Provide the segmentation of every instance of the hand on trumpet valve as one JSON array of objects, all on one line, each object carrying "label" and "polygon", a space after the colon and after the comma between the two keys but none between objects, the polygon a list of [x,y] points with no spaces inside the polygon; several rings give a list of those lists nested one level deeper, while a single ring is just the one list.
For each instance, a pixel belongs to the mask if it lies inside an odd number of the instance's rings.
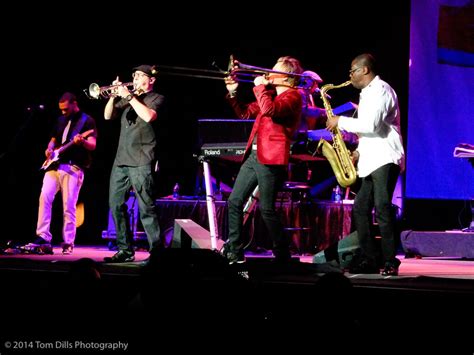
[{"label": "hand on trumpet valve", "polygon": [[115,97],[119,96],[118,91],[118,87],[123,84],[122,83],[119,78],[118,75],[114,81],[113,81],[111,86],[110,87],[110,97]]},{"label": "hand on trumpet valve", "polygon": [[121,97],[122,98],[126,98],[129,94],[130,96],[130,92],[127,86],[123,85],[119,85],[121,86],[117,86],[116,92],[117,90],[117,95]]}]

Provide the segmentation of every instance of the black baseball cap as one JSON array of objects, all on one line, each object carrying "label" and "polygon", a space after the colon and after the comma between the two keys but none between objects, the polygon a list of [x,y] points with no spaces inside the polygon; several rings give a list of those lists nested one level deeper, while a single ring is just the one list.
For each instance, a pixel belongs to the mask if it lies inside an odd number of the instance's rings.
[{"label": "black baseball cap", "polygon": [[156,66],[148,65],[139,65],[141,66],[134,67],[133,69],[134,73],[136,71],[140,71],[151,77],[156,77],[158,73],[158,72],[155,67]]}]

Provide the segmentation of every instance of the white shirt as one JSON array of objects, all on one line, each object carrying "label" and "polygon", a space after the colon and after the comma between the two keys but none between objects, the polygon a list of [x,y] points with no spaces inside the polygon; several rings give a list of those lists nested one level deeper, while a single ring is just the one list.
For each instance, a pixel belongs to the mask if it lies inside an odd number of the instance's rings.
[{"label": "white shirt", "polygon": [[341,116],[338,123],[339,129],[358,134],[359,138],[358,151],[360,155],[357,168],[359,177],[365,177],[371,174],[375,170],[384,165],[391,163],[398,164],[403,172],[404,168],[404,151],[400,128],[400,114],[397,95],[391,86],[376,76],[367,87],[361,90],[358,111],[358,118],[354,118]]}]

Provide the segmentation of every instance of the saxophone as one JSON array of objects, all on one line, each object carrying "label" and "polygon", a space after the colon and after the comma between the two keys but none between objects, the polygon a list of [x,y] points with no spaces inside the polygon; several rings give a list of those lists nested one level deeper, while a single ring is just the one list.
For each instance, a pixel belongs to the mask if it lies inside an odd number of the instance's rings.
[{"label": "saxophone", "polygon": [[[339,185],[343,187],[347,187],[351,185],[356,181],[357,175],[356,170],[352,161],[349,150],[347,149],[339,128],[337,127],[331,132],[333,143],[332,145],[325,140],[321,138],[318,144],[317,151],[321,151],[324,156],[326,157],[330,164]],[[331,89],[335,89],[347,86],[351,84],[351,81],[347,81],[337,86],[329,84],[323,86],[320,91],[321,96],[327,115],[328,119],[334,116],[331,106],[326,96],[326,92]]]}]

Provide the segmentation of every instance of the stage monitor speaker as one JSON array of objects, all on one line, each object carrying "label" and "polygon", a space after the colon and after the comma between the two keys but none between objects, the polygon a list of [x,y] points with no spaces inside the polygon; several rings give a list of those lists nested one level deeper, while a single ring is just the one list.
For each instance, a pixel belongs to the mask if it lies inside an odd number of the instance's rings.
[{"label": "stage monitor speaker", "polygon": [[[360,254],[360,246],[356,230],[337,242],[337,253],[339,261],[341,267],[348,267],[350,263],[356,255]],[[333,247],[329,247],[327,250],[321,251],[314,255],[313,259],[313,263],[322,264],[331,260],[327,260],[328,249]]]},{"label": "stage monitor speaker", "polygon": [[[211,249],[211,241],[210,232],[195,222],[190,219],[175,219],[173,235],[171,246],[173,248],[182,248],[205,249]],[[224,243],[221,239],[217,239],[217,250],[221,250]]]},{"label": "stage monitor speaker", "polygon": [[409,256],[445,257],[474,258],[474,232],[450,231],[439,232],[433,231],[418,231],[406,230],[401,233],[401,242],[404,252]]}]

